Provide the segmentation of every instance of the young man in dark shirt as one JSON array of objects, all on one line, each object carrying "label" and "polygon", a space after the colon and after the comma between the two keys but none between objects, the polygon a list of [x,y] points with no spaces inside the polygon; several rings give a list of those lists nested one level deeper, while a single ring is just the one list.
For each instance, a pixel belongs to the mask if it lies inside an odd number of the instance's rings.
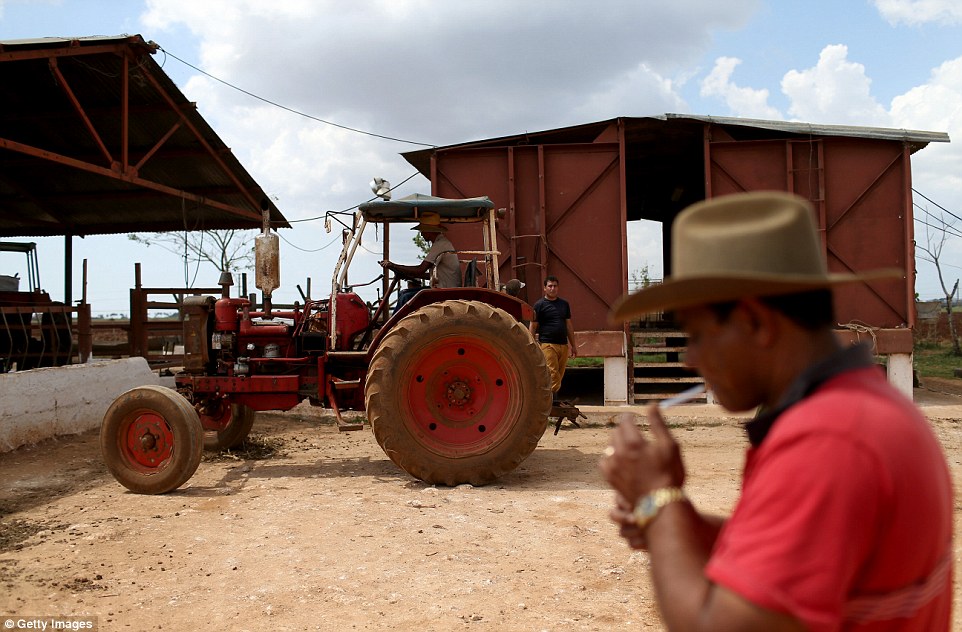
[{"label": "young man in dark shirt", "polygon": [[558,394],[568,358],[577,356],[577,348],[571,318],[571,311],[568,302],[558,296],[559,281],[557,277],[548,275],[544,283],[544,296],[534,304],[535,317],[530,323],[529,328],[531,333],[538,341],[545,356],[551,379],[551,387],[553,394]]}]

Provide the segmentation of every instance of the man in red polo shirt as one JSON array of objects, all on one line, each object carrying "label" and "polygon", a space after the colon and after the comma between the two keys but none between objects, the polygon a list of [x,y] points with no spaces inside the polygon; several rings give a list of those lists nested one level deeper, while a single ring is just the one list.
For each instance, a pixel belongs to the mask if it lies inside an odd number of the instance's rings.
[{"label": "man in red polo shirt", "polygon": [[800,630],[945,631],[950,627],[952,595],[952,483],[941,447],[919,409],[887,383],[866,346],[842,347],[835,336],[831,286],[887,276],[884,271],[859,275],[827,274],[809,203],[783,193],[750,193],[722,197],[687,208],[674,223],[672,277],[663,284],[623,298],[613,310],[618,319],[653,311],[671,311],[690,338],[685,360],[705,378],[718,402],[731,411],[760,410],[746,426],[749,442],[740,497],[728,519],[698,513],[682,491],[685,473],[680,451],[656,406],[647,411],[652,436],[644,438],[631,418],[621,420],[600,467],[617,494],[612,517],[631,546],[649,550],[652,577],[663,618],[670,630]]}]

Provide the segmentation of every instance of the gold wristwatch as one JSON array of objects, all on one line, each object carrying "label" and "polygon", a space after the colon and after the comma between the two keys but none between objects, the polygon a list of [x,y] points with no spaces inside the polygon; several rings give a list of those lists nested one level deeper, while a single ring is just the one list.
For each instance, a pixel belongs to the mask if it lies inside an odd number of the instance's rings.
[{"label": "gold wristwatch", "polygon": [[683,490],[678,487],[666,487],[654,490],[639,500],[633,511],[634,520],[638,527],[644,530],[654,519],[665,505],[673,502],[686,500],[687,498]]}]

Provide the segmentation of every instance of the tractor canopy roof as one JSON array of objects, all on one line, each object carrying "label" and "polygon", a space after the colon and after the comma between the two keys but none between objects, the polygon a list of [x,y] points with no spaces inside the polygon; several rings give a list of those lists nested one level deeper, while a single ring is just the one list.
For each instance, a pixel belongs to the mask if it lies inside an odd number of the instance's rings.
[{"label": "tractor canopy roof", "polygon": [[459,199],[449,199],[420,194],[413,194],[396,200],[376,200],[359,204],[359,209],[367,221],[380,223],[411,222],[418,222],[426,215],[432,214],[440,217],[441,221],[468,222],[486,220],[494,204],[487,196]]}]

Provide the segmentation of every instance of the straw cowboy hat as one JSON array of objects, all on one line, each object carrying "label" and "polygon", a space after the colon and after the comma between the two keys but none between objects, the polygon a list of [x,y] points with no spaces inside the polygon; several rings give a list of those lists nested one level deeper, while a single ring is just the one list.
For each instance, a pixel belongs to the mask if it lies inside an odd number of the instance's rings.
[{"label": "straw cowboy hat", "polygon": [[680,213],[674,223],[672,239],[672,275],[662,283],[619,298],[611,310],[612,321],[622,321],[636,315],[731,301],[746,297],[774,296],[829,288],[843,284],[875,279],[901,277],[902,271],[895,268],[856,274],[828,274],[813,218],[814,212],[809,202],[797,196],[781,192],[752,192],[724,196],[694,204]]},{"label": "straw cowboy hat", "polygon": [[447,232],[447,227],[441,224],[439,215],[432,213],[424,213],[419,219],[419,223],[410,229],[424,232]]}]

